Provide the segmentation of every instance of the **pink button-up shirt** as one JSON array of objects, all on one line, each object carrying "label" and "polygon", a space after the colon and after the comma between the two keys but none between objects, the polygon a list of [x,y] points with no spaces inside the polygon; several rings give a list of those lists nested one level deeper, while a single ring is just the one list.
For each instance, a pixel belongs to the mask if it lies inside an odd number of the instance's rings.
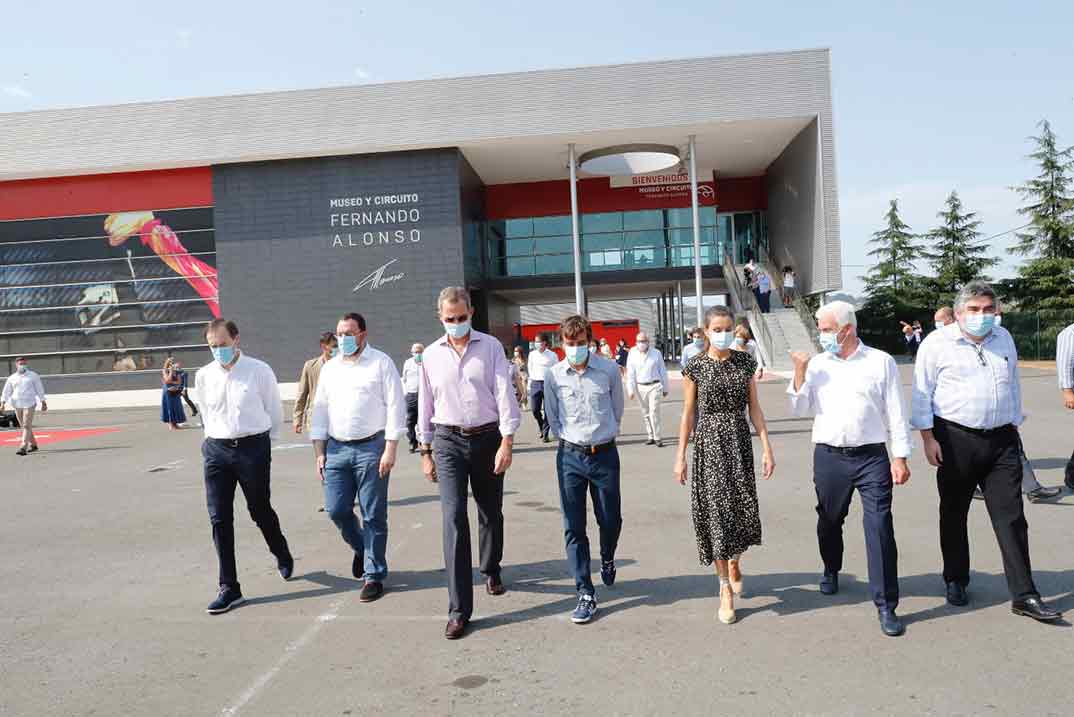
[{"label": "pink button-up shirt", "polygon": [[501,342],[492,336],[472,330],[462,357],[449,345],[446,334],[424,350],[419,388],[418,437],[423,444],[431,444],[434,434],[434,424],[469,428],[498,422],[501,435],[512,436],[520,424],[520,412],[510,375],[509,365]]}]

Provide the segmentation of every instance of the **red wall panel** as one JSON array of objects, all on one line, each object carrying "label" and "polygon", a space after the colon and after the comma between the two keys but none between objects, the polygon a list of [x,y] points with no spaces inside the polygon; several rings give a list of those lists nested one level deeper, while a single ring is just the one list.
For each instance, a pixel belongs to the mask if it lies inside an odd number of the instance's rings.
[{"label": "red wall panel", "polygon": [[206,206],[213,204],[211,167],[199,167],[183,169],[92,175],[0,182],[0,220],[10,220],[97,214],[135,210],[154,210]]}]

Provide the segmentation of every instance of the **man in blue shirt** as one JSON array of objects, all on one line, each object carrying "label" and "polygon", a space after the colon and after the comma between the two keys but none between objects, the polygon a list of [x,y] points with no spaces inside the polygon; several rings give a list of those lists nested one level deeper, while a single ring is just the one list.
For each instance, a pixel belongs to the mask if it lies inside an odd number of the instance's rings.
[{"label": "man in blue shirt", "polygon": [[570,619],[577,624],[590,622],[596,611],[595,591],[590,574],[590,551],[586,528],[586,494],[592,494],[594,512],[600,532],[601,576],[605,585],[612,586],[616,576],[614,557],[622,525],[620,483],[620,460],[615,442],[624,410],[622,378],[616,363],[587,349],[592,337],[591,324],[584,316],[572,315],[563,320],[560,329],[565,358],[550,368],[545,377],[545,413],[553,434],[560,438],[556,464],[564,523],[567,558],[575,578],[580,600]]}]

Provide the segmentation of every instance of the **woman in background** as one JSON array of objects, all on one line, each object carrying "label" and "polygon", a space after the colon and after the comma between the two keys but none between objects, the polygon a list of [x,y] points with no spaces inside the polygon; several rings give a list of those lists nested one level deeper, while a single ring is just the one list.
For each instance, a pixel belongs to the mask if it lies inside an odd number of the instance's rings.
[{"label": "woman in background", "polygon": [[615,359],[620,368],[620,373],[625,381],[627,361],[629,355],[629,351],[625,339],[620,339],[618,345]]},{"label": "woman in background", "polygon": [[528,410],[528,369],[527,363],[523,355],[521,347],[515,346],[510,366],[512,379],[520,409],[524,410]]},{"label": "woman in background", "polygon": [[181,396],[184,389],[183,381],[184,375],[175,369],[173,358],[168,358],[165,362],[162,372],[162,386],[161,421],[169,425],[170,430],[176,430],[179,425],[186,422]]},{"label": "woman in background", "polygon": [[753,358],[756,363],[757,367],[755,374],[756,380],[761,380],[764,374],[764,370],[761,357],[756,343],[753,339],[748,325],[744,323],[740,323],[735,329],[735,335],[734,342],[731,348],[737,351],[742,351],[747,353]]}]

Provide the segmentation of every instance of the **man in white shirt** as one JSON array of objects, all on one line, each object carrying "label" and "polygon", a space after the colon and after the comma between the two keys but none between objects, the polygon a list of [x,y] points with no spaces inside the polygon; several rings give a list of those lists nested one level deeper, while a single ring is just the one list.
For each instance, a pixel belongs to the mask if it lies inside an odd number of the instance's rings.
[{"label": "man in white shirt", "polygon": [[636,337],[636,345],[629,353],[627,363],[627,379],[626,383],[628,399],[633,400],[637,396],[643,415],[648,438],[646,445],[663,446],[660,404],[662,398],[668,396],[669,384],[667,372],[661,352],[650,346],[649,339],[645,332],[639,332]]},{"label": "man in white shirt", "polygon": [[961,288],[955,306],[956,323],[930,334],[921,345],[915,366],[912,408],[912,426],[921,432],[925,455],[930,464],[936,467],[940,506],[940,538],[947,601],[954,606],[966,605],[970,563],[967,518],[975,487],[981,487],[999,546],[1012,602],[1012,613],[1043,621],[1059,620],[1062,615],[1042,602],[1031,575],[1027,525],[1021,495],[1023,473],[1018,428],[1023,417],[1017,350],[1008,331],[994,325],[998,306],[994,290],[985,282],[973,281]]},{"label": "man in white shirt", "polygon": [[530,352],[528,359],[529,393],[532,414],[537,422],[542,442],[549,442],[549,424],[543,410],[544,398],[544,383],[547,373],[559,360],[558,355],[549,348],[548,337],[544,334],[539,334],[537,338],[537,345],[535,350]]},{"label": "man in white shirt", "polygon": [[410,453],[415,453],[418,448],[416,429],[418,418],[418,395],[421,377],[422,354],[424,350],[424,345],[420,343],[414,343],[411,349],[411,357],[404,362],[402,373],[402,381],[406,404],[406,427]]},{"label": "man in white shirt", "polygon": [[[1064,407],[1069,410],[1074,410],[1074,323],[1062,330],[1057,337],[1057,352],[1056,357],[1059,388]],[[1067,487],[1074,492],[1074,453],[1066,465],[1064,482]]]},{"label": "man in white shirt", "polygon": [[239,332],[235,322],[216,318],[207,325],[205,335],[214,360],[196,371],[192,395],[201,412],[205,437],[202,447],[207,504],[219,565],[219,595],[206,609],[211,614],[224,613],[244,601],[237,575],[234,547],[233,505],[236,486],[241,486],[251,516],[260,529],[270,550],[277,560],[278,571],[284,580],[291,579],[294,561],[270,500],[271,440],[278,437],[283,411],[275,374],[266,363],[248,356],[241,351]]},{"label": "man in white shirt", "polygon": [[18,421],[22,429],[21,442],[16,454],[22,456],[38,450],[38,445],[32,429],[36,406],[40,403],[42,412],[47,412],[47,404],[43,384],[39,375],[30,369],[26,358],[20,357],[15,360],[16,371],[6,380],[0,396],[0,412],[10,403],[15,412]]},{"label": "man in white shirt", "polygon": [[[818,517],[818,541],[825,572],[819,588],[826,596],[837,593],[844,548],[842,529],[855,489],[861,496],[870,588],[884,635],[901,636],[905,628],[895,612],[899,597],[896,544],[891,510],[893,485],[906,484],[911,474],[906,461],[912,451],[896,364],[890,354],[864,345],[856,335],[856,316],[852,304],[836,300],[819,308],[816,315],[823,353],[814,357],[798,351],[792,354],[796,372],[787,390],[795,417],[815,415],[811,438],[815,445],[813,465]],[[890,440],[892,457],[889,461],[887,444]]]},{"label": "man in white shirt", "polygon": [[[365,581],[359,599],[363,602],[373,602],[383,594],[383,583],[387,573],[386,551],[388,534],[387,511],[389,474],[395,463],[398,440],[405,432],[405,405],[401,380],[393,362],[386,354],[368,345],[365,318],[356,313],[348,313],[339,320],[336,330],[340,354],[323,367],[313,405],[311,436],[324,486],[326,511],[346,542],[353,550],[352,575]],[[362,516],[360,525],[353,509],[357,495]]]}]

